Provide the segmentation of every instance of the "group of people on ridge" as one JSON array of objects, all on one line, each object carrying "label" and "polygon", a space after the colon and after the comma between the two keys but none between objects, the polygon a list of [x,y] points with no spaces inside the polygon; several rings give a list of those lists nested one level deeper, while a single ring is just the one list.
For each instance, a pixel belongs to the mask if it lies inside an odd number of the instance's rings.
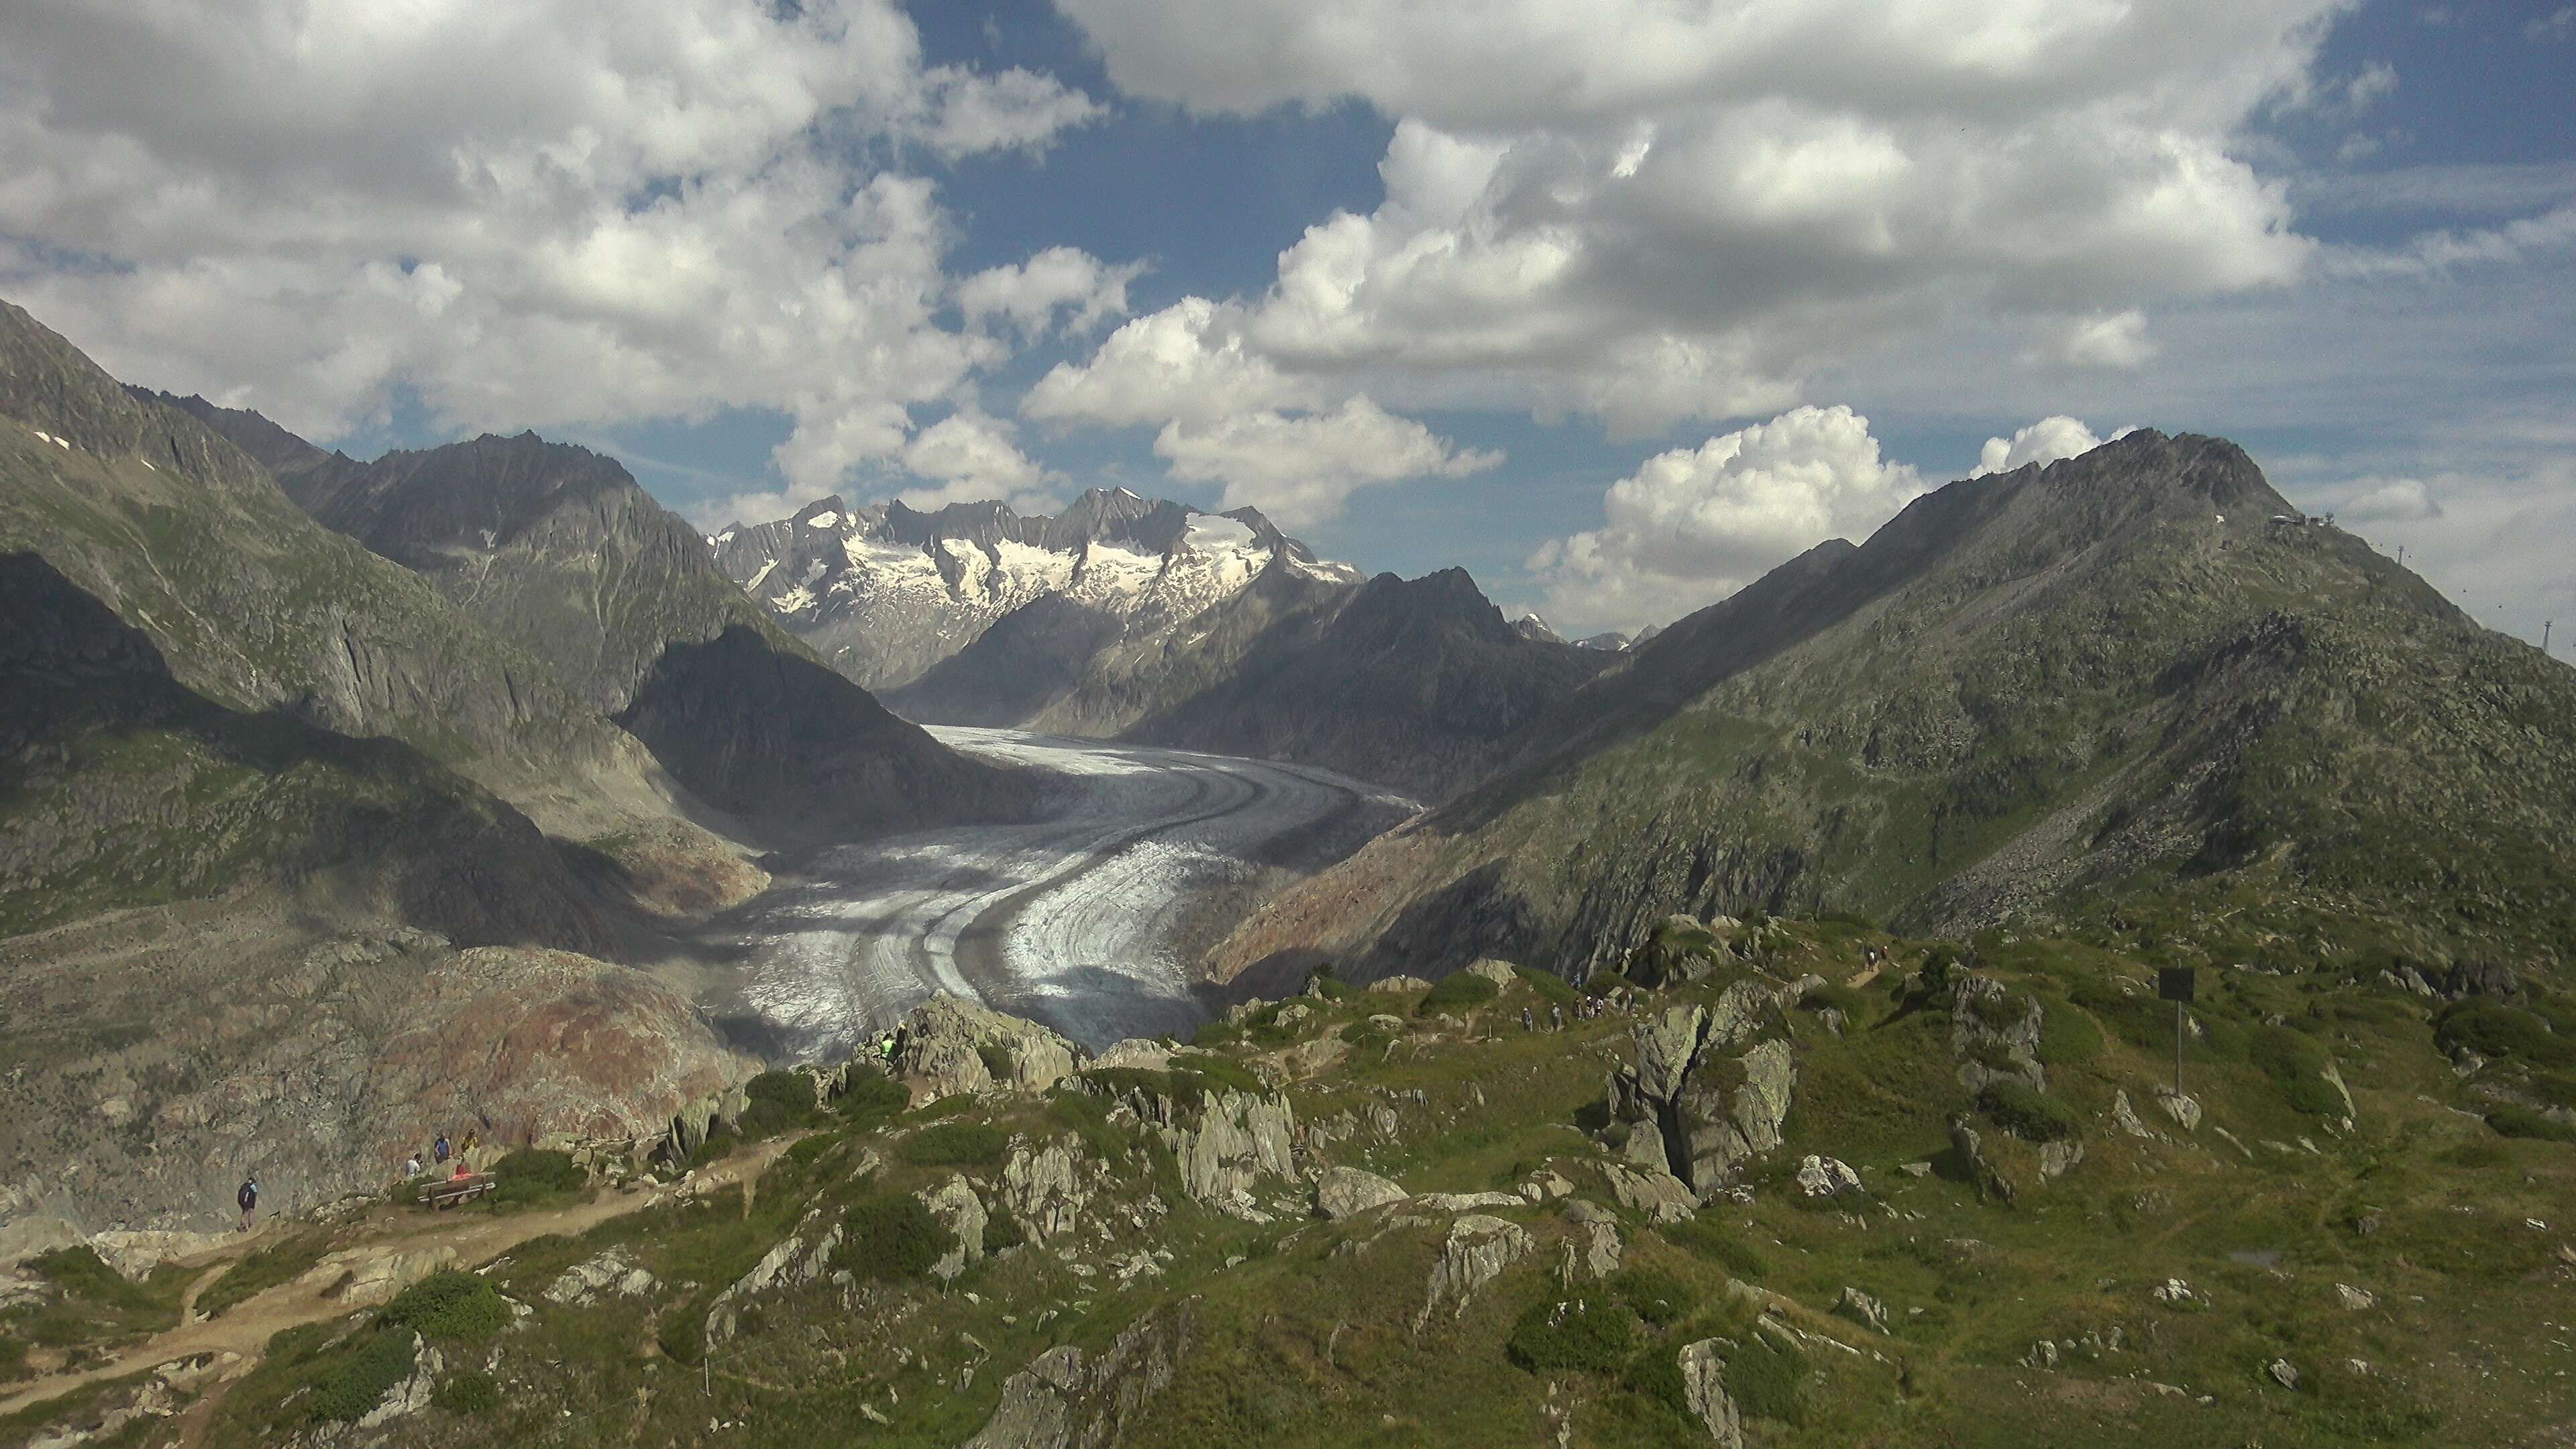
[{"label": "group of people on ridge", "polygon": [[[437,1136],[430,1150],[431,1170],[434,1174],[446,1174],[455,1179],[464,1179],[473,1175],[481,1147],[478,1135],[470,1129],[463,1138],[461,1149],[453,1146],[444,1131]],[[406,1161],[402,1175],[406,1182],[420,1178],[425,1171],[421,1155],[415,1151]]]}]

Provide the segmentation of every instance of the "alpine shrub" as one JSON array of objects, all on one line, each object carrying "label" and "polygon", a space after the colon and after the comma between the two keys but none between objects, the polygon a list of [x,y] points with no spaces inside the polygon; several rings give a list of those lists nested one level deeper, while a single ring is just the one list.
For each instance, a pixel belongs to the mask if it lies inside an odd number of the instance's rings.
[{"label": "alpine shrub", "polygon": [[1989,1083],[1979,1094],[1979,1107],[1997,1124],[2014,1135],[2033,1142],[2059,1141],[2077,1135],[2079,1123],[2072,1110],[2017,1081],[2000,1080]]},{"label": "alpine shrub", "polygon": [[393,1387],[409,1377],[414,1367],[418,1340],[414,1333],[404,1328],[386,1328],[368,1335],[354,1353],[336,1363],[318,1379],[306,1401],[308,1417],[315,1423],[353,1421],[371,1412]]},{"label": "alpine shrub", "polygon": [[1484,977],[1460,971],[1442,979],[1431,988],[1417,1008],[1417,1015],[1431,1015],[1442,1011],[1471,1009],[1492,1002],[1500,994],[1497,985]]},{"label": "alpine shrub", "polygon": [[951,1121],[930,1125],[902,1142],[901,1154],[907,1162],[927,1166],[958,1166],[984,1164],[999,1158],[1007,1146],[1007,1138],[997,1128],[981,1122]]},{"label": "alpine shrub", "polygon": [[510,1310],[496,1287],[481,1276],[454,1269],[440,1269],[403,1290],[380,1314],[378,1323],[387,1327],[412,1329],[427,1337],[478,1339],[489,1337],[511,1322]]},{"label": "alpine shrub", "polygon": [[958,1245],[955,1234],[915,1197],[900,1195],[867,1200],[851,1208],[845,1220],[845,1241],[837,1256],[856,1273],[881,1281],[900,1281],[925,1276],[933,1265]]},{"label": "alpine shrub", "polygon": [[1536,1373],[1573,1370],[1604,1371],[1619,1368],[1631,1353],[1635,1337],[1635,1318],[1624,1305],[1600,1301],[1546,1300],[1534,1304],[1519,1317],[1506,1342],[1507,1353],[1517,1365]]}]

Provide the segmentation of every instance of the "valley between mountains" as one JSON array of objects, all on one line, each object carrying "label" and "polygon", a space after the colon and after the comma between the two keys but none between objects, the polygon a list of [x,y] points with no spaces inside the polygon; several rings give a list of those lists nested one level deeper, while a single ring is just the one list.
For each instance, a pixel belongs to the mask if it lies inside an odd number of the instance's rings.
[{"label": "valley between mountains", "polygon": [[[0,1446],[882,1445],[1102,1449],[1209,1445],[2565,1445],[2576,1435],[2576,670],[2479,624],[2364,538],[2303,514],[2228,440],[2137,429],[2076,457],[1958,480],[1659,629],[1568,642],[1535,616],[1511,622],[1460,568],[1406,580],[1323,558],[1262,515],[1091,488],[1054,511],[838,499],[702,533],[603,455],[520,433],[361,460],[316,447],[256,413],[125,386],[28,313],[0,302]],[[490,1192],[436,1213],[405,1159],[470,1134]],[[262,1230],[241,1232],[234,1189],[255,1174]]]}]

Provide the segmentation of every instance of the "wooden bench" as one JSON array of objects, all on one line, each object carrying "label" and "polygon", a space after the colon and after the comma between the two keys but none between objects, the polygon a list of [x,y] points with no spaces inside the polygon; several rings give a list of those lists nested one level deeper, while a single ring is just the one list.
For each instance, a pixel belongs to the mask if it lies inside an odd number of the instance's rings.
[{"label": "wooden bench", "polygon": [[479,1173],[467,1177],[436,1180],[420,1188],[418,1201],[436,1210],[444,1210],[493,1191],[497,1186],[497,1179],[490,1173]]}]

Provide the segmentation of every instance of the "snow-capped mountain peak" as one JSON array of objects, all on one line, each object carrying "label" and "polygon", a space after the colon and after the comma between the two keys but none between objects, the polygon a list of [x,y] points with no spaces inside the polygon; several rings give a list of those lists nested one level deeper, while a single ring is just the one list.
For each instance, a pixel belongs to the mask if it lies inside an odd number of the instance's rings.
[{"label": "snow-capped mountain peak", "polygon": [[1022,515],[1000,502],[954,504],[926,513],[896,500],[853,507],[838,496],[814,501],[786,520],[751,526],[735,524],[708,540],[721,568],[835,665],[871,689],[896,689],[971,642],[1003,615],[1049,595],[1114,618],[1130,638],[1170,628],[1243,590],[1275,562],[1312,578],[1356,583],[1358,571],[1319,559],[1251,508],[1215,513],[1117,488],[1088,490],[1056,515]]}]

